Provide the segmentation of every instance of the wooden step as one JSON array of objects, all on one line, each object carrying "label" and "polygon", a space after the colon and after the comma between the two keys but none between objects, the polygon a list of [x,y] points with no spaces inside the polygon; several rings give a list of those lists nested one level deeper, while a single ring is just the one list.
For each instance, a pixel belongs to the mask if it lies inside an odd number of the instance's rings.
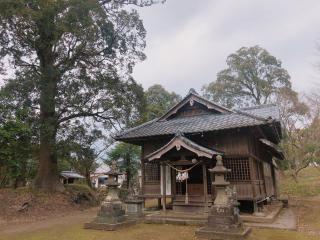
[{"label": "wooden step", "polygon": [[[189,199],[188,203],[201,204],[205,204],[205,201],[201,200],[203,201],[196,201],[192,199]],[[185,199],[181,200],[173,200],[173,204],[181,204],[181,203],[185,204]],[[212,200],[211,200],[207,202],[209,203],[208,204],[212,205],[210,204],[212,204]]]}]

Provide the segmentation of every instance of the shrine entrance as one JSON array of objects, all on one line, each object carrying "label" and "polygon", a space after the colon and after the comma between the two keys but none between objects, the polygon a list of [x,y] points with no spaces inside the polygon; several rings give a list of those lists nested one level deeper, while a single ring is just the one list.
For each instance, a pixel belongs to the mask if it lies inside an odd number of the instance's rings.
[{"label": "shrine entrance", "polygon": [[165,145],[153,152],[147,155],[146,158],[149,162],[158,161],[161,168],[160,171],[160,192],[162,199],[162,205],[164,212],[166,209],[166,198],[170,196],[172,199],[172,206],[173,210],[187,212],[200,212],[207,211],[209,206],[212,204],[211,197],[209,196],[211,188],[211,183],[210,174],[208,174],[208,170],[211,166],[213,157],[222,153],[215,150],[204,147],[192,141],[181,134],[177,134],[174,138]]},{"label": "shrine entrance", "polygon": [[[203,176],[202,165],[197,165],[192,169],[185,174],[181,174],[176,172],[176,195],[185,195],[187,192],[189,196],[195,195],[200,196],[204,195],[203,180]],[[181,170],[185,170],[188,169],[188,166],[185,166],[181,167]]]},{"label": "shrine entrance", "polygon": [[204,212],[208,210],[212,203],[211,198],[211,179],[208,170],[211,166],[208,162],[203,159],[198,160],[194,159],[193,160],[172,162],[167,165],[171,168],[172,184],[172,206],[174,211],[189,212],[191,211],[196,212]]}]

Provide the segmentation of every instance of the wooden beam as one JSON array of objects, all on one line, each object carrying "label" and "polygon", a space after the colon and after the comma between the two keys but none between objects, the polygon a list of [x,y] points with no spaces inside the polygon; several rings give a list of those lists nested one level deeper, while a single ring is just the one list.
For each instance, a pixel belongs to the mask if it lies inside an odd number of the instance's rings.
[{"label": "wooden beam", "polygon": [[263,138],[268,139],[268,138],[264,132],[263,131],[261,127],[262,126],[257,126],[257,129],[259,133],[260,133]]}]

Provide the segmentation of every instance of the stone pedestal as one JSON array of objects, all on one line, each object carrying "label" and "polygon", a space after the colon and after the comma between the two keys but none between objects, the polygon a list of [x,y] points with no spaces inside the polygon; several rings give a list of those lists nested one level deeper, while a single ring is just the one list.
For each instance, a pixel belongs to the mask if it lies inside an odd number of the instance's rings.
[{"label": "stone pedestal", "polygon": [[197,230],[195,234],[198,239],[223,240],[240,240],[244,239],[249,234],[250,230],[249,228],[244,228],[239,218],[238,203],[236,199],[236,191],[229,188],[230,183],[225,180],[225,174],[231,171],[226,169],[223,165],[221,156],[217,156],[217,163],[215,167],[209,171],[215,174],[215,180],[212,184],[216,187],[217,195],[215,199],[214,204],[211,208],[208,215],[208,222],[206,226],[201,228]]},{"label": "stone pedestal", "polygon": [[138,199],[130,199],[125,201],[126,207],[126,213],[129,217],[134,218],[138,218],[143,216],[143,201]]},{"label": "stone pedestal", "polygon": [[222,240],[240,240],[244,239],[249,234],[250,230],[249,228],[244,228],[237,212],[237,208],[233,208],[235,207],[230,205],[229,206],[225,205],[215,205],[210,209],[207,226],[201,228],[196,231],[196,235],[199,239]]},{"label": "stone pedestal", "polygon": [[122,202],[120,200],[118,196],[118,188],[119,184],[117,182],[117,178],[121,173],[117,172],[114,165],[112,169],[108,174],[108,179],[107,183],[108,191],[107,197],[105,199],[102,203],[99,211],[97,215],[96,219],[91,222],[84,225],[84,228],[89,229],[104,230],[111,231],[134,224],[137,221],[130,219],[128,219],[122,206]]},{"label": "stone pedestal", "polygon": [[123,227],[129,226],[135,223],[136,221],[127,218],[126,214],[125,216],[125,211],[122,207],[122,203],[116,203],[104,202],[101,206],[100,211],[99,209],[98,216],[92,222],[88,223],[85,224],[84,228],[89,229],[104,230],[111,231],[116,230]]}]

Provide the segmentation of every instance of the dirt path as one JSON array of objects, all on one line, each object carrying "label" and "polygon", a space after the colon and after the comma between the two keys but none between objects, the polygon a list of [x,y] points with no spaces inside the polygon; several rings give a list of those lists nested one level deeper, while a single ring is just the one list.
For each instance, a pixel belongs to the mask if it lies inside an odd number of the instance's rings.
[{"label": "dirt path", "polygon": [[86,210],[80,211],[72,212],[66,216],[54,217],[47,219],[43,221],[37,221],[30,223],[28,223],[14,224],[0,227],[0,233],[7,234],[26,233],[49,228],[54,227],[52,226],[71,224],[84,223],[91,220],[96,216],[98,208],[91,208]]}]

